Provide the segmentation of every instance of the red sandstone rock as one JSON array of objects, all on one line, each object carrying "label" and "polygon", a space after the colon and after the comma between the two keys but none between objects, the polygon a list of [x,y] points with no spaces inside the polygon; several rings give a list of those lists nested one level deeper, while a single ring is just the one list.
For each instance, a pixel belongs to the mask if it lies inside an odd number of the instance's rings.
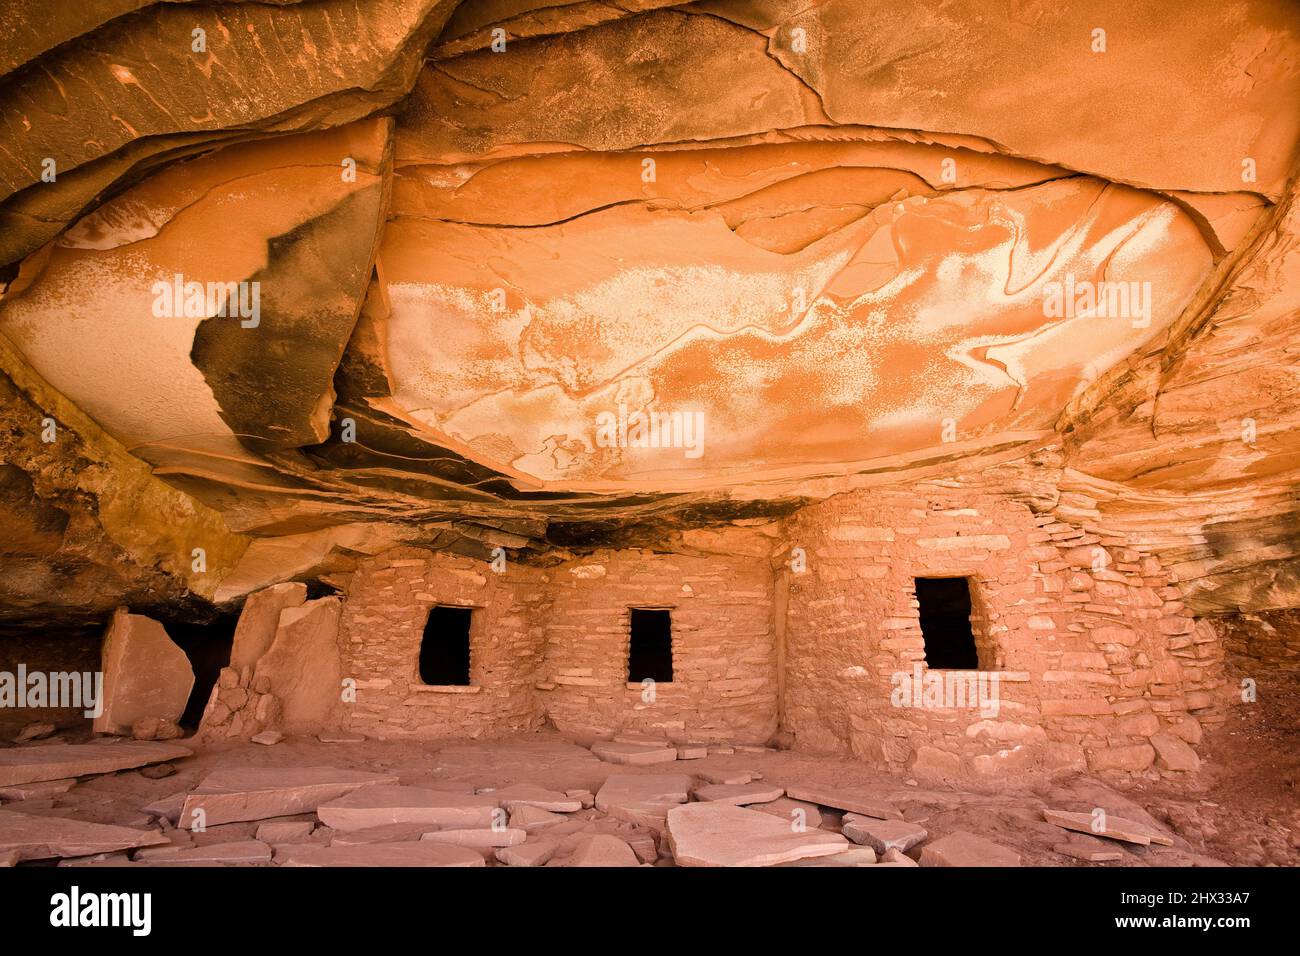
[{"label": "red sandstone rock", "polygon": [[614,836],[598,834],[584,837],[564,864],[573,867],[631,867],[640,865],[637,857],[627,843]]},{"label": "red sandstone rock", "polygon": [[0,786],[11,786],[112,772],[192,756],[192,751],[176,744],[145,742],[123,742],[110,745],[89,744],[83,745],[52,744],[0,750]]},{"label": "red sandstone rock", "polygon": [[767,803],[778,799],[786,793],[782,788],[758,784],[729,785],[725,784],[710,784],[698,787],[694,791],[694,795],[697,800],[708,802],[715,802],[741,806],[745,805]]},{"label": "red sandstone rock", "polygon": [[[396,784],[396,778],[390,775],[317,767],[313,768],[218,770],[205,777],[197,788],[186,797],[179,824],[183,828],[193,828],[200,822],[207,826],[240,821],[252,821],[313,811],[322,805],[358,791]],[[322,817],[322,822],[333,825]]]},{"label": "red sandstone rock", "polygon": [[160,623],[144,616],[131,614],[124,608],[119,608],[105,633],[102,650],[103,686],[103,713],[94,719],[95,732],[129,734],[136,723],[148,719],[175,722],[181,717],[194,682],[194,674],[185,653],[173,643]]},{"label": "red sandstone rock", "polygon": [[902,818],[902,814],[896,807],[865,792],[842,788],[833,789],[814,786],[798,785],[786,788],[786,795],[794,799],[801,800],[884,820]]},{"label": "red sandstone rock", "polygon": [[22,813],[6,809],[0,811],[0,853],[16,852],[20,860],[86,856],[98,853],[167,843],[167,839],[157,832]]},{"label": "red sandstone rock", "polygon": [[274,860],[277,865],[295,867],[478,867],[486,865],[483,856],[475,850],[464,847],[422,842],[409,843],[388,843],[359,846],[291,846],[275,849]]},{"label": "red sandstone rock", "polygon": [[392,785],[392,777],[377,786],[369,786],[319,804],[317,814],[322,823],[337,830],[349,831],[395,823],[428,824],[451,827],[489,827],[499,814],[504,814],[493,795],[464,795],[442,791]]},{"label": "red sandstone rock", "polygon": [[598,742],[592,746],[592,753],[601,759],[611,763],[637,766],[657,764],[676,761],[677,753],[675,748],[653,744],[607,742]]},{"label": "red sandstone rock", "polygon": [[1017,867],[1022,865],[1018,854],[991,841],[965,831],[956,831],[922,846],[919,862],[921,866],[956,867]]},{"label": "red sandstone rock", "polygon": [[423,833],[420,838],[421,842],[429,842],[476,848],[492,848],[516,846],[523,843],[527,838],[527,833],[523,828],[507,827],[496,829],[491,827],[479,828],[449,827]]},{"label": "red sandstone rock", "polygon": [[667,816],[667,838],[677,864],[683,866],[768,866],[803,858],[824,856],[844,852],[848,842],[840,835],[811,830],[802,832],[771,816],[741,807],[718,803],[695,803],[671,808]]},{"label": "red sandstone rock", "polygon": [[1091,813],[1080,813],[1052,810],[1043,810],[1044,819],[1062,828],[1140,845],[1158,844],[1172,846],[1173,840],[1155,828],[1142,823],[1122,818],[1108,813],[1103,816],[1096,816]]},{"label": "red sandstone rock", "polygon": [[925,840],[929,833],[923,828],[900,820],[881,820],[847,813],[844,818],[841,833],[853,842],[870,846],[879,854],[883,854],[894,848],[903,853]]}]

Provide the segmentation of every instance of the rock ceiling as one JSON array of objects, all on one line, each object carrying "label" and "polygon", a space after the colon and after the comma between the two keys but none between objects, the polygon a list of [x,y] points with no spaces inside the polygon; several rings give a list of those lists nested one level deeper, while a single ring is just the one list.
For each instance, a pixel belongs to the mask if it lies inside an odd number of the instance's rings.
[{"label": "rock ceiling", "polygon": [[[1300,125],[1300,11],[1291,3],[1256,0],[1186,13],[1180,4],[955,3],[936,9],[896,2],[452,0],[281,0],[271,3],[110,0],[58,5],[0,2],[0,255],[7,284],[0,303],[4,435],[0,435],[0,556],[14,566],[0,623],[140,595],[233,599],[270,580],[326,572],[342,557],[410,541],[482,556],[498,545],[535,556],[604,543],[668,545],[683,526],[778,515],[808,499],[879,481],[944,480],[998,489],[1163,553],[1199,609],[1286,606],[1300,600],[1300,416],[1296,159]],[[614,424],[654,410],[698,429],[673,447],[642,447]],[[185,282],[257,291],[256,314],[181,307]],[[39,440],[46,416],[64,429],[59,442]],[[208,567],[194,571],[189,554],[202,545]]]}]

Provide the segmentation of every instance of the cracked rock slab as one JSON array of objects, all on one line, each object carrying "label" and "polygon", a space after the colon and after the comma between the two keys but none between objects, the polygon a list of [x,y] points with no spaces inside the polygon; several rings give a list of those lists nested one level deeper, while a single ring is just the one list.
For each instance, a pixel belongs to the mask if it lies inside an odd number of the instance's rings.
[{"label": "cracked rock slab", "polygon": [[157,831],[86,822],[51,816],[39,816],[0,809],[0,857],[16,852],[18,860],[25,860],[90,856],[96,854],[165,844],[169,841]]},{"label": "cracked rock slab", "polygon": [[174,760],[193,755],[192,751],[180,745],[156,742],[123,742],[109,744],[84,744],[74,745],[56,744],[0,750],[0,786],[10,786],[106,773]]},{"label": "cracked rock slab", "polygon": [[322,767],[308,768],[254,768],[219,770],[210,774],[185,799],[179,824],[183,828],[192,828],[200,818],[207,827],[229,822],[252,821],[315,811],[323,804],[359,790],[397,783],[397,778],[391,775]]},{"label": "cracked rock slab", "polygon": [[693,803],[669,809],[667,816],[667,838],[675,860],[679,866],[770,866],[811,857],[829,856],[844,852],[850,845],[841,835],[811,830],[801,832],[771,815],[727,804],[715,803]]}]

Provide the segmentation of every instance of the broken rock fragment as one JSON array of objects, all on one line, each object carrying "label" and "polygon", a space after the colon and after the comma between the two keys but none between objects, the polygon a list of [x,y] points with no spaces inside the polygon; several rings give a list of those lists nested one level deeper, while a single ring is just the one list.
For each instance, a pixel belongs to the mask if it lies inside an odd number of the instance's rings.
[{"label": "broken rock fragment", "polygon": [[1152,843],[1168,846],[1173,846],[1173,839],[1151,826],[1119,817],[1112,814],[1098,815],[1047,809],[1042,812],[1046,821],[1064,829],[1139,845],[1148,845]]},{"label": "broken rock fragment", "polygon": [[459,794],[446,791],[391,785],[382,785],[358,790],[320,805],[317,814],[322,823],[341,831],[357,830],[394,823],[430,824],[442,827],[479,828],[492,826],[500,811],[498,799],[490,795]]},{"label": "broken rock fragment", "polygon": [[639,866],[640,862],[630,846],[622,840],[614,836],[605,834],[595,834],[585,838],[580,842],[566,862],[566,865],[574,867],[632,867]]},{"label": "broken rock fragment", "polygon": [[181,718],[194,683],[194,674],[186,654],[168,636],[162,624],[146,616],[132,614],[125,608],[117,608],[105,634],[102,648],[103,690],[102,713],[94,719],[93,728],[97,733],[130,734],[136,723],[150,719],[174,723]]},{"label": "broken rock fragment", "polygon": [[295,867],[481,867],[486,865],[483,856],[475,850],[465,847],[425,842],[409,842],[360,845],[333,845],[328,847],[308,845],[277,848],[273,858],[277,865]]},{"label": "broken rock fragment", "polygon": [[258,820],[315,811],[321,804],[360,790],[396,783],[396,777],[390,775],[321,767],[308,768],[250,768],[219,770],[209,774],[185,800],[179,825],[190,829],[199,819],[208,827],[223,823]]},{"label": "broken rock fragment", "polygon": [[88,856],[100,853],[164,844],[168,842],[159,832],[73,820],[55,816],[39,816],[0,808],[0,854],[13,851],[23,860]]},{"label": "broken rock fragment", "polygon": [[879,819],[902,819],[902,813],[894,806],[861,790],[843,788],[839,789],[800,785],[786,788],[786,795],[791,798]]},{"label": "broken rock fragment", "polygon": [[753,783],[735,785],[721,784],[709,784],[697,787],[694,793],[697,800],[711,802],[727,803],[735,805],[757,804],[774,801],[783,796],[785,792],[782,788]]},{"label": "broken rock fragment", "polygon": [[0,787],[108,773],[192,756],[192,751],[182,746],[168,743],[122,741],[109,746],[90,744],[75,745],[53,744],[0,750]]},{"label": "broken rock fragment", "polygon": [[595,797],[595,808],[619,820],[663,830],[666,814],[670,808],[687,801],[692,779],[687,774],[614,774],[607,778]]},{"label": "broken rock fragment", "polygon": [[571,797],[564,793],[528,784],[517,784],[488,792],[505,809],[513,813],[518,807],[526,806],[556,813],[566,813],[575,812],[583,808],[581,798]]},{"label": "broken rock fragment", "polygon": [[914,824],[899,820],[881,820],[854,814],[848,814],[844,817],[841,833],[853,842],[871,847],[878,853],[882,854],[894,848],[904,853],[929,836],[926,830]]},{"label": "broken rock fragment", "polygon": [[597,742],[592,746],[591,752],[606,762],[635,766],[651,765],[660,763],[673,762],[677,760],[676,748],[654,744],[610,742]]}]

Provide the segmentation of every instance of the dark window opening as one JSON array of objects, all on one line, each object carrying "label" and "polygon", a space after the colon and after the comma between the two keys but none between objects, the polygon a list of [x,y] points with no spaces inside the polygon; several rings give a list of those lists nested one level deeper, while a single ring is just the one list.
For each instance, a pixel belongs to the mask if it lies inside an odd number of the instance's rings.
[{"label": "dark window opening", "polygon": [[970,621],[972,605],[968,581],[964,578],[916,578],[915,582],[927,665],[936,669],[979,669],[979,659]]},{"label": "dark window opening", "polygon": [[419,673],[425,685],[455,685],[468,686],[470,682],[470,625],[472,612],[470,608],[436,606],[431,609],[424,629],[419,658]]},{"label": "dark window opening", "polygon": [[222,669],[229,666],[238,614],[219,615],[209,622],[189,621],[160,615],[160,619],[168,636],[186,655],[191,665],[195,679],[191,693],[179,722],[180,726],[192,732],[197,729]]},{"label": "dark window opening", "polygon": [[673,675],[670,613],[664,609],[631,609],[630,648],[629,652],[628,681],[638,683],[647,679],[660,683],[672,683]]}]

